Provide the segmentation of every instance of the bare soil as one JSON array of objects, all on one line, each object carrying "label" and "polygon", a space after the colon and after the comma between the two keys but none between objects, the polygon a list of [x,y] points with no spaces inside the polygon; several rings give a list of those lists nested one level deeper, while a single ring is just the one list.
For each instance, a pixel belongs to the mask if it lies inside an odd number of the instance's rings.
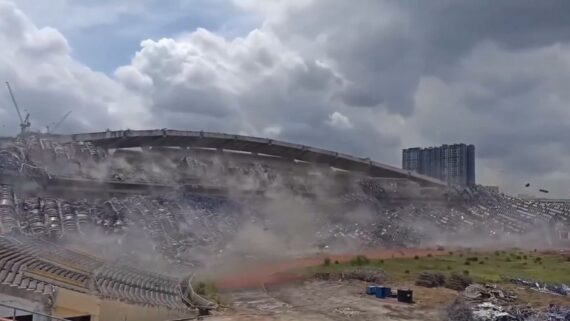
[{"label": "bare soil", "polygon": [[[332,262],[336,261],[343,262],[348,262],[354,258],[357,254],[346,254],[328,255],[324,254],[317,257],[286,260],[286,261],[275,262],[249,267],[235,271],[232,275],[220,278],[216,283],[218,288],[224,290],[230,290],[254,288],[264,285],[271,285],[302,281],[303,277],[289,272],[296,270],[319,265],[323,263],[324,258],[330,258]],[[448,251],[440,251],[429,249],[403,249],[399,250],[377,250],[358,253],[360,255],[365,255],[370,259],[408,258],[416,256],[426,256],[430,253],[432,256],[443,255],[447,255]]]},{"label": "bare soil", "polygon": [[398,303],[395,298],[385,299],[380,299],[365,294],[366,283],[359,281],[316,281],[312,280],[300,283],[237,291],[227,294],[230,302],[232,302],[232,308],[222,312],[209,320],[216,321],[236,321],[241,320],[270,321],[342,321],[355,320],[370,321],[375,320],[398,321],[404,320],[413,321],[430,321],[440,320],[443,308],[455,299],[456,293],[445,289],[422,289],[415,295],[421,295],[422,299],[413,304]]}]

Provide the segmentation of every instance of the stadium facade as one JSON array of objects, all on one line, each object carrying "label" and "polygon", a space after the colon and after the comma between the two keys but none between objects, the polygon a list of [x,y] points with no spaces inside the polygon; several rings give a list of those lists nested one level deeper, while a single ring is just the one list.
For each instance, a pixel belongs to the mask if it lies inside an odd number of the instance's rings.
[{"label": "stadium facade", "polygon": [[402,153],[402,168],[420,174],[435,178],[446,182],[451,185],[472,186],[476,184],[475,175],[475,145],[458,144],[444,145],[437,147],[420,148],[418,147],[404,149]]}]

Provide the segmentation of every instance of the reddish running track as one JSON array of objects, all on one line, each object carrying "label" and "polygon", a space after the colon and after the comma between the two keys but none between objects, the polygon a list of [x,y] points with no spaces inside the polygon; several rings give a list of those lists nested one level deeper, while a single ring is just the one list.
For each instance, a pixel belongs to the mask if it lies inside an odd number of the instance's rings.
[{"label": "reddish running track", "polygon": [[[317,266],[323,263],[323,258],[328,257],[332,261],[347,262],[354,258],[357,254],[341,254],[339,255],[323,255],[319,257],[296,259],[278,262],[252,268],[246,271],[242,271],[230,276],[221,278],[216,284],[219,289],[226,290],[233,290],[253,288],[268,284],[279,284],[302,280],[303,278],[288,272],[298,269]],[[402,249],[398,250],[382,250],[370,251],[359,253],[373,259],[407,258],[417,256],[426,256],[430,254],[433,256],[446,255],[448,251],[440,251],[429,249]]]}]

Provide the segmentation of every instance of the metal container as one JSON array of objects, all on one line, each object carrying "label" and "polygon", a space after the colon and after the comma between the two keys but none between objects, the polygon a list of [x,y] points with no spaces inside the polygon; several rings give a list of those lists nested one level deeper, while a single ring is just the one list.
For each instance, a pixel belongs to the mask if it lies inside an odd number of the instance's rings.
[{"label": "metal container", "polygon": [[368,285],[366,289],[366,293],[369,295],[375,295],[376,291],[377,291],[378,285]]},{"label": "metal container", "polygon": [[375,295],[377,299],[378,298],[384,299],[386,298],[385,291],[385,287],[381,286],[378,286],[376,289]]},{"label": "metal container", "polygon": [[397,299],[399,302],[408,303],[413,303],[413,291],[408,289],[398,289],[397,292]]}]

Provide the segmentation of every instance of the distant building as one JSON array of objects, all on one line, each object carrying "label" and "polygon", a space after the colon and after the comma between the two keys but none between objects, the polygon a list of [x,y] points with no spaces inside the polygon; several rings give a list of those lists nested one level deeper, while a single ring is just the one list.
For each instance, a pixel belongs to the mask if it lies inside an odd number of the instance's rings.
[{"label": "distant building", "polygon": [[417,173],[436,178],[453,185],[470,186],[475,184],[475,145],[457,144],[451,145],[444,145],[437,147],[419,148],[419,147],[403,149],[402,165],[403,169],[417,172]]}]

